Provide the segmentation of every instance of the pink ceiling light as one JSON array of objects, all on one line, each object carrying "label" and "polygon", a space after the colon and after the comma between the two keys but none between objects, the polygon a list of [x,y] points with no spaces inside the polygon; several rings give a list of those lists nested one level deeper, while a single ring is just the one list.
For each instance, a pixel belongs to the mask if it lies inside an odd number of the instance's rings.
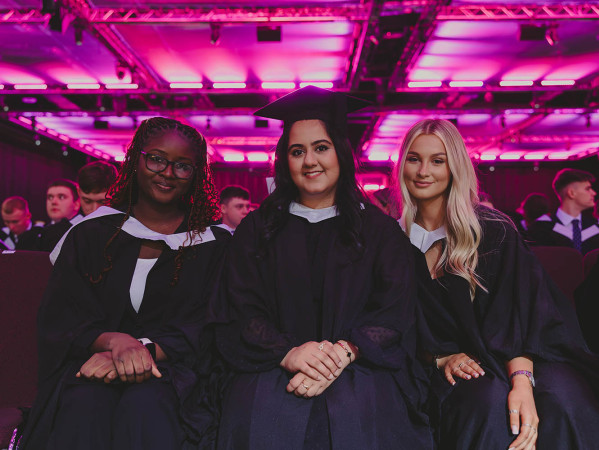
[{"label": "pink ceiling light", "polygon": [[480,160],[483,161],[493,161],[497,159],[497,155],[495,154],[484,154],[480,155]]},{"label": "pink ceiling light", "polygon": [[195,89],[193,88],[199,89],[203,88],[203,83],[201,82],[173,82],[169,85],[171,89]]},{"label": "pink ceiling light", "polygon": [[505,152],[507,153],[502,153],[499,157],[500,160],[519,160],[522,156],[525,153],[521,152]]},{"label": "pink ceiling light", "polygon": [[542,80],[541,83],[542,86],[571,86],[575,84],[575,80]]},{"label": "pink ceiling light", "polygon": [[268,162],[270,158],[270,154],[263,152],[251,152],[247,154],[247,158],[249,162]]},{"label": "pink ceiling light", "polygon": [[242,89],[246,88],[246,83],[242,82],[215,82],[212,87],[216,89]]},{"label": "pink ceiling light", "polygon": [[546,152],[539,153],[541,152],[534,152],[532,153],[528,153],[524,155],[524,159],[527,160],[541,160],[546,158],[547,154]]},{"label": "pink ceiling light", "polygon": [[382,162],[387,161],[391,158],[390,157],[389,153],[384,152],[380,151],[372,151],[374,152],[370,152],[368,156],[368,160],[374,162]]},{"label": "pink ceiling light", "polygon": [[450,81],[449,84],[450,87],[481,87],[484,85],[483,81]]},{"label": "pink ceiling light", "polygon": [[443,82],[439,81],[411,81],[409,82],[408,83],[408,87],[411,88],[425,88],[429,87],[432,88],[437,87],[441,87]]},{"label": "pink ceiling light", "polygon": [[501,80],[499,83],[500,86],[505,87],[520,87],[533,86],[534,82],[530,80]]},{"label": "pink ceiling light", "polygon": [[262,82],[261,85],[262,89],[295,89],[296,85],[295,82]]},{"label": "pink ceiling light", "polygon": [[12,87],[17,90],[43,90],[47,89],[48,86],[45,84],[16,84]]},{"label": "pink ceiling light", "polygon": [[81,89],[94,89],[92,90],[100,89],[100,84],[96,83],[70,83],[66,85],[68,89],[76,90]]},{"label": "pink ceiling light", "polygon": [[245,158],[244,154],[239,152],[221,152],[222,157],[225,162],[242,162],[246,159]]},{"label": "pink ceiling light", "polygon": [[107,84],[104,86],[108,89],[138,89],[138,84],[134,83],[109,83],[111,84]]},{"label": "pink ceiling light", "polygon": [[300,88],[302,88],[308,86],[313,86],[326,89],[330,89],[333,88],[333,82],[327,81],[313,81],[311,82],[300,82]]}]

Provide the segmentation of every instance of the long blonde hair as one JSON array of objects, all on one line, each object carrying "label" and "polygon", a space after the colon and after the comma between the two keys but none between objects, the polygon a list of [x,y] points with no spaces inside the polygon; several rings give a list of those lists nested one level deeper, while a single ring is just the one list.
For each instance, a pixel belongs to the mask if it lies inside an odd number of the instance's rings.
[{"label": "long blonde hair", "polygon": [[402,143],[397,169],[395,173],[396,183],[401,194],[400,203],[401,215],[408,237],[417,213],[417,207],[409,193],[403,177],[403,173],[407,154],[416,138],[422,135],[433,135],[439,138],[445,147],[451,178],[446,196],[446,211],[445,224],[447,236],[446,245],[439,260],[434,268],[434,272],[444,271],[457,275],[467,280],[469,284],[471,297],[473,299],[477,286],[485,290],[476,272],[478,261],[478,247],[481,241],[482,229],[476,211],[479,203],[477,178],[462,137],[457,129],[451,122],[440,119],[425,119],[413,125],[407,133]]}]

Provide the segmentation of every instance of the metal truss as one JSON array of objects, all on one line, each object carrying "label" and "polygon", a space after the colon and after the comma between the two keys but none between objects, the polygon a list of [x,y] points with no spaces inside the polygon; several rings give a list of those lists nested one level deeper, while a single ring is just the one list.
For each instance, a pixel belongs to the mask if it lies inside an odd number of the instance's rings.
[{"label": "metal truss", "polygon": [[551,20],[566,19],[570,20],[575,19],[599,19],[599,3],[566,4],[528,5],[519,5],[515,4],[511,5],[453,5],[442,8],[436,18],[438,21],[459,20],[475,21],[482,20],[529,20],[534,19]]}]

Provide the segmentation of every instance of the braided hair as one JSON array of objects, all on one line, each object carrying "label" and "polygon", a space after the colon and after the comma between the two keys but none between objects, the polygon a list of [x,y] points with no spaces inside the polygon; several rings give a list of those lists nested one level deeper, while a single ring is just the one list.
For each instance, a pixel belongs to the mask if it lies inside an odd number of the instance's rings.
[{"label": "braided hair", "polygon": [[[102,279],[104,274],[112,269],[112,255],[108,252],[109,248],[120,232],[124,224],[131,215],[132,209],[137,200],[138,190],[136,172],[141,152],[149,141],[170,131],[175,131],[188,140],[197,154],[195,169],[190,188],[181,198],[179,205],[187,214],[187,229],[188,237],[186,242],[192,242],[193,236],[205,232],[207,227],[218,217],[219,209],[216,191],[213,184],[210,168],[207,159],[207,144],[205,139],[197,130],[174,119],[159,117],[154,117],[143,121],[136,131],[132,140],[127,148],[126,155],[117,179],[106,194],[108,206],[124,210],[125,214],[117,230],[105,245],[104,250],[105,266],[97,276],[88,275],[90,282],[97,285]],[[188,247],[180,246],[175,259],[175,269],[171,283],[172,287],[178,282],[184,254]]]}]

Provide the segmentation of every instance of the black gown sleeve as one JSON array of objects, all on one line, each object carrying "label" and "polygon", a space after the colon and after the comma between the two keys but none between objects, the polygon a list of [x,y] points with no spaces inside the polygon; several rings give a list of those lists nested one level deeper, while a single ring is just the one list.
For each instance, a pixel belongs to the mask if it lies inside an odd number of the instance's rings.
[{"label": "black gown sleeve", "polygon": [[[413,256],[410,243],[396,221],[377,217],[373,224],[366,222],[365,236],[376,235],[376,239],[367,239],[366,251],[372,253],[372,266],[363,268],[363,277],[371,280],[370,293],[361,313],[357,318],[355,326],[351,328],[348,339],[359,348],[361,357],[369,363],[383,368],[398,369],[404,365],[406,356],[413,358],[415,351],[415,320],[416,314],[415,309],[416,287]],[[370,259],[367,254],[365,259]]]},{"label": "black gown sleeve", "polygon": [[281,332],[276,325],[273,291],[269,282],[273,277],[259,257],[259,245],[260,221],[257,213],[253,213],[243,220],[236,230],[228,251],[226,276],[228,288],[228,310],[226,318],[221,316],[221,322],[229,322],[215,327],[218,348],[225,360],[234,368],[240,371],[256,372],[269,370],[277,366],[291,348],[301,344],[293,335]]}]

